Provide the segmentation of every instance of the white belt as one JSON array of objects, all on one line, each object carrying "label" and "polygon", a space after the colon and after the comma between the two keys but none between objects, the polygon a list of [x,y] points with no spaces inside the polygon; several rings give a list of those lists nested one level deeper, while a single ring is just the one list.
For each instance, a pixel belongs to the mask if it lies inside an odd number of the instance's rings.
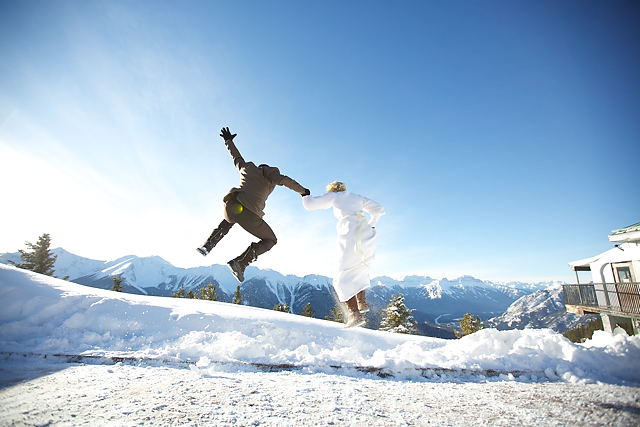
[{"label": "white belt", "polygon": [[360,263],[364,261],[364,254],[362,250],[362,236],[366,228],[367,222],[363,212],[361,211],[354,213],[344,213],[339,219],[343,219],[349,216],[353,215],[357,217],[358,221],[356,232],[356,244],[354,249],[356,257]]}]

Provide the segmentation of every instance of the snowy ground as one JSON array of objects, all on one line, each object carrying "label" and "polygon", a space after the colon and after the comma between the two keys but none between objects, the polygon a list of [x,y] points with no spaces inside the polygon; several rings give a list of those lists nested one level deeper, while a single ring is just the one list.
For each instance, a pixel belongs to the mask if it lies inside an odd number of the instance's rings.
[{"label": "snowy ground", "polygon": [[0,425],[347,425],[351,426],[386,425],[640,425],[640,338],[599,333],[584,344],[574,344],[549,330],[502,331],[485,330],[459,340],[446,340],[358,329],[345,331],[340,324],[271,311],[220,303],[121,294],[73,284],[0,265]]},{"label": "snowy ground", "polygon": [[187,368],[176,366],[134,365],[123,363],[108,366],[85,364],[45,364],[31,360],[3,363],[0,373],[2,377],[0,400],[3,409],[0,416],[0,425],[212,425],[281,426],[332,425],[366,426],[443,425],[469,426],[480,425],[535,425],[539,426],[580,425],[635,426],[640,423],[640,392],[638,388],[604,384],[574,384],[561,382],[527,383],[496,378],[482,380],[445,378],[419,381],[383,379],[375,375],[295,372],[285,371],[268,373],[224,368],[204,376]]}]

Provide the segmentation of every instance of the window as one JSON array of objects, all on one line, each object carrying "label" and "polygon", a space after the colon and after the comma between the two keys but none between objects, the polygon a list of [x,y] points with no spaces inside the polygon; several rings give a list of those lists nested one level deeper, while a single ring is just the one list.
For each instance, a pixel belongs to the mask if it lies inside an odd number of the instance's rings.
[{"label": "window", "polygon": [[633,268],[631,262],[625,262],[623,263],[616,263],[612,264],[612,270],[614,270],[614,278],[617,283],[635,283],[636,279]]},{"label": "window", "polygon": [[617,267],[616,269],[619,281],[619,283],[631,283],[632,281],[630,268],[628,267]]}]

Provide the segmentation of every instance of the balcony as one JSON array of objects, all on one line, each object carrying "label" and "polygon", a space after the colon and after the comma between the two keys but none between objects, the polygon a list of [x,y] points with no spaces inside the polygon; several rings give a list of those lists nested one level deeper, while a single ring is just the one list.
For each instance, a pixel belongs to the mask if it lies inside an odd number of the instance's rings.
[{"label": "balcony", "polygon": [[640,318],[640,283],[634,282],[629,282],[625,283],[603,283],[568,285],[563,285],[564,291],[566,311],[581,315],[588,313],[600,313],[633,318]]}]

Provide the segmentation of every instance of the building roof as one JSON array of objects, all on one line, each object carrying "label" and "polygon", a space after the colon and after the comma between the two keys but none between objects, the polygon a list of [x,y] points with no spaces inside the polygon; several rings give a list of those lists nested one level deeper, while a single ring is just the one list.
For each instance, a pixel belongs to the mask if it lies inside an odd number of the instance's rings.
[{"label": "building roof", "polygon": [[590,264],[597,261],[598,260],[604,256],[605,256],[606,252],[599,255],[585,259],[572,262],[569,263],[569,266],[575,271],[590,271]]},{"label": "building roof", "polygon": [[632,231],[636,231],[640,230],[640,222],[634,224],[621,229],[615,230],[612,231],[612,235],[625,233],[626,232]]},{"label": "building roof", "polygon": [[613,230],[611,234],[608,237],[611,242],[640,242],[640,222],[634,224],[621,229]]}]

